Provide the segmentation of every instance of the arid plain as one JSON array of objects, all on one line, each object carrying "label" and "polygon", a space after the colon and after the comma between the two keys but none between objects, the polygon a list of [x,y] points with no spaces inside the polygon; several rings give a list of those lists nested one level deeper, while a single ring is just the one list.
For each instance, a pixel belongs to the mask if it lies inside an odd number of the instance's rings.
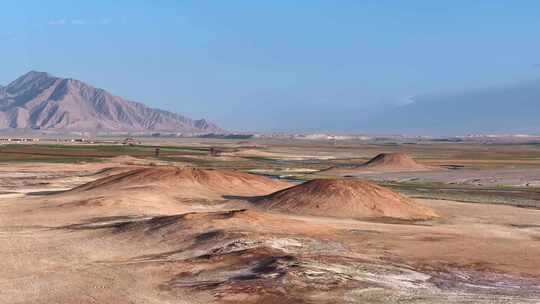
[{"label": "arid plain", "polygon": [[163,139],[155,138],[133,145],[56,143],[43,140],[38,144],[7,144],[0,147],[0,303],[540,303],[540,144],[378,140],[374,141],[286,140]]}]

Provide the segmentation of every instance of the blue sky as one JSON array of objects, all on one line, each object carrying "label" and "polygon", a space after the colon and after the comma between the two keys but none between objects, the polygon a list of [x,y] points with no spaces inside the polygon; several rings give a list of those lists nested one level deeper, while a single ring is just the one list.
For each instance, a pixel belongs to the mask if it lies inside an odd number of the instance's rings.
[{"label": "blue sky", "polygon": [[540,1],[345,1],[100,1],[20,1],[4,0],[0,5],[0,84],[5,84],[29,70],[45,71],[58,76],[77,78],[118,95],[196,118],[206,117],[231,130],[286,131],[309,131],[326,130],[353,131],[348,127],[367,112],[405,102],[412,96],[431,92],[459,90],[537,79],[540,73]]}]

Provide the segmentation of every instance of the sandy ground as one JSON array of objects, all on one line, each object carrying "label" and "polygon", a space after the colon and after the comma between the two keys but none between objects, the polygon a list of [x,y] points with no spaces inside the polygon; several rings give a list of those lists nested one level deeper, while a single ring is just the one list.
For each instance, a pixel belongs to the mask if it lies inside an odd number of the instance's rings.
[{"label": "sandy ground", "polygon": [[[124,190],[72,195],[46,193],[30,194],[19,193],[19,197],[0,196],[0,303],[322,303],[540,303],[540,210],[494,205],[462,203],[438,200],[416,200],[421,204],[431,208],[441,215],[441,219],[421,222],[389,221],[367,221],[270,213],[255,209],[247,203],[238,200],[192,199],[158,191],[130,191]],[[70,187],[104,176],[106,165],[95,165],[80,168],[45,166],[11,168],[12,172],[29,173],[18,177],[21,184],[30,183],[36,174],[43,174],[40,179],[56,181],[39,187],[40,191],[54,188],[63,181]]]}]

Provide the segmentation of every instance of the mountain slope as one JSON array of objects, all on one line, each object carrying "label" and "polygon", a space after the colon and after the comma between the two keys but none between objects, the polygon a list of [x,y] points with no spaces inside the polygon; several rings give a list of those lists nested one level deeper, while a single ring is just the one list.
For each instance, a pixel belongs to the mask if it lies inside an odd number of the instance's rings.
[{"label": "mountain slope", "polygon": [[424,95],[415,97],[411,103],[388,112],[373,120],[373,126],[379,131],[434,135],[459,135],[469,133],[540,133],[540,81],[526,83],[453,93]]},{"label": "mountain slope", "polygon": [[12,82],[7,86],[0,89],[0,128],[24,128],[43,129],[59,131],[88,131],[111,132],[158,132],[207,133],[219,133],[224,132],[219,127],[203,119],[199,120],[193,120],[171,112],[150,108],[143,104],[127,100],[113,95],[102,89],[95,88],[80,81],[55,77],[46,73],[31,71]]}]

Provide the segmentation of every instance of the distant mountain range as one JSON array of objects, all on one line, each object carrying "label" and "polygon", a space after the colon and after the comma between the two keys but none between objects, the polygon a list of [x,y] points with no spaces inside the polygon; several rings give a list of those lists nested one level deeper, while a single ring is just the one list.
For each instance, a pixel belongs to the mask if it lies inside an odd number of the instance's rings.
[{"label": "distant mountain range", "polygon": [[4,87],[0,86],[0,129],[37,129],[64,132],[78,131],[95,132],[133,132],[142,133],[163,132],[201,134],[216,133],[224,133],[222,129],[205,119],[195,120],[167,111],[151,108],[141,103],[126,100],[122,98],[111,94],[103,89],[95,88],[78,80],[55,77],[43,72],[30,71]]},{"label": "distant mountain range", "polygon": [[390,109],[377,115],[364,126],[367,130],[385,133],[404,133],[422,135],[464,135],[472,133],[495,134],[540,134],[540,81],[532,81],[524,83],[458,92],[422,95],[413,97],[411,103]]},{"label": "distant mountain range", "polygon": [[[388,134],[429,135],[464,135],[473,133],[492,134],[540,134],[540,81],[532,81],[524,83],[458,92],[420,95],[411,98],[412,102],[406,105],[395,107],[381,106],[377,109],[368,110],[348,109],[334,106],[327,109],[313,109],[307,114],[307,109],[289,106],[303,113],[293,117],[296,125],[322,131],[354,132]],[[141,103],[126,100],[101,89],[95,88],[78,80],[55,77],[46,73],[32,71],[20,77],[6,86],[0,86],[0,129],[9,130],[25,130],[36,129],[57,132],[138,133],[222,134],[226,132],[206,119],[194,120],[178,114],[148,107]],[[285,117],[281,124],[286,125]]]}]

